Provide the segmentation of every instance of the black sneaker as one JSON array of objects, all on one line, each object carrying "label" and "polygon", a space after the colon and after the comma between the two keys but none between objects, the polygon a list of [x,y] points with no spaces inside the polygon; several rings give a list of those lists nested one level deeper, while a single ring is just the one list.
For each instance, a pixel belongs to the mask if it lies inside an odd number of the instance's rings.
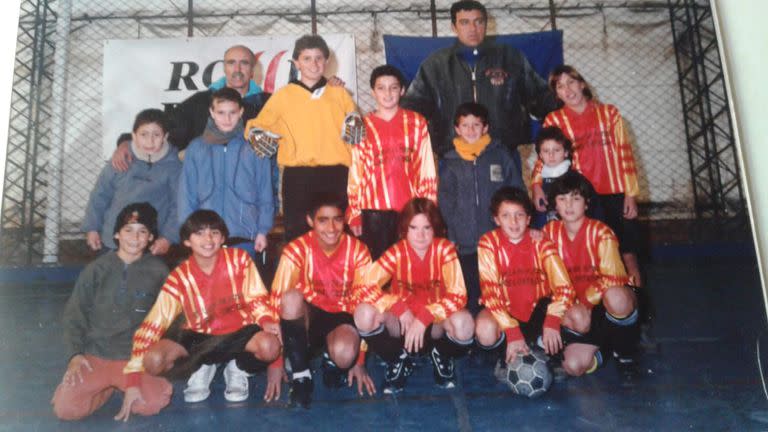
[{"label": "black sneaker", "polygon": [[301,377],[303,378],[294,379],[291,384],[289,395],[290,401],[289,405],[292,407],[300,406],[306,409],[309,409],[313,390],[313,383],[311,378]]},{"label": "black sneaker", "polygon": [[454,359],[440,354],[437,348],[433,348],[430,354],[433,365],[433,374],[435,382],[440,388],[450,389],[456,387],[455,368]]},{"label": "black sneaker", "polygon": [[382,390],[384,394],[395,394],[401,392],[404,388],[408,376],[412,374],[413,365],[411,360],[407,353],[404,350],[400,357],[396,361],[387,364],[387,369],[385,373],[384,382],[382,386]]},{"label": "black sneaker", "polygon": [[324,352],[321,365],[323,374],[323,382],[326,387],[335,389],[344,387],[347,383],[347,374],[334,363],[327,352]]},{"label": "black sneaker", "polygon": [[641,374],[639,366],[636,360],[630,357],[616,357],[616,365],[622,387],[631,388],[635,385]]}]

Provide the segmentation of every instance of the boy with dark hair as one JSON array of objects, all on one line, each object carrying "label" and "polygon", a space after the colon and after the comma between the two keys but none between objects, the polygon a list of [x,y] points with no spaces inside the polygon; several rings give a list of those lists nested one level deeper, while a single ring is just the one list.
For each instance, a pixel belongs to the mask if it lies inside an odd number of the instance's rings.
[{"label": "boy with dark hair", "polygon": [[353,233],[369,247],[373,259],[377,259],[384,251],[397,241],[397,215],[407,201],[415,197],[423,197],[437,202],[437,177],[426,120],[419,114],[399,107],[399,101],[405,90],[403,76],[398,69],[390,65],[381,65],[372,70],[370,82],[372,93],[376,102],[376,110],[364,116],[366,134],[360,145],[354,147],[347,188],[349,203],[347,220]]},{"label": "boy with dark hair", "polygon": [[630,383],[637,373],[636,353],[640,332],[638,321],[637,300],[634,292],[627,284],[629,280],[620,255],[616,236],[607,225],[586,216],[586,210],[593,197],[591,185],[583,175],[575,172],[568,172],[553,183],[549,195],[549,201],[557,210],[560,220],[552,221],[545,226],[544,232],[554,243],[568,270],[573,282],[576,294],[576,304],[564,315],[563,324],[571,330],[566,332],[563,367],[568,374],[576,376],[591,372],[601,365],[606,355],[613,353],[617,359],[621,376]]},{"label": "boy with dark hair", "polygon": [[274,213],[270,161],[257,156],[243,138],[243,126],[241,118],[243,111],[242,98],[236,90],[226,87],[213,92],[208,123],[202,135],[192,141],[186,151],[179,189],[179,220],[183,222],[194,210],[207,209],[215,211],[222,217],[229,229],[229,244],[244,249],[255,259],[255,253],[264,251],[267,246],[267,235],[273,225]]},{"label": "boy with dark hair", "polygon": [[355,103],[345,89],[339,86],[329,86],[324,75],[330,52],[322,37],[315,35],[305,35],[296,41],[292,60],[300,75],[299,79],[292,80],[271,97],[258,116],[247,123],[244,135],[261,157],[269,157],[277,150],[277,163],[283,168],[282,182],[283,209],[286,241],[293,240],[307,231],[306,219],[307,207],[313,196],[319,193],[332,193],[346,198],[346,186],[351,157],[350,144],[357,144],[362,134],[362,120],[356,112]]},{"label": "boy with dark hair", "polygon": [[133,127],[132,139],[129,144],[129,150],[135,162],[124,172],[119,172],[108,163],[103,169],[89,198],[82,227],[85,232],[88,246],[95,251],[105,247],[112,250],[116,249],[111,229],[117,214],[129,203],[146,201],[158,211],[159,234],[150,248],[152,255],[161,255],[167,252],[171,244],[178,241],[178,222],[176,212],[176,195],[179,175],[182,168],[176,149],[168,144],[168,122],[163,112],[156,109],[146,109],[137,114]]},{"label": "boy with dark hair", "polygon": [[[363,243],[344,232],[344,202],[341,197],[331,194],[319,194],[310,204],[306,219],[311,231],[290,242],[284,249],[272,287],[272,301],[281,318],[285,357],[289,360],[292,371],[290,396],[291,404],[309,408],[313,386],[309,364],[310,354],[324,350],[323,368],[325,385],[336,387],[343,385],[342,370],[348,370],[347,380],[349,387],[357,379],[358,393],[362,396],[364,387],[372,396],[375,388],[364,366],[364,352],[360,351],[360,338],[354,325],[352,314],[358,300],[353,290],[361,277],[361,273],[371,261],[370,254]],[[268,376],[267,400],[279,397],[282,371],[271,366]]]},{"label": "boy with dark hair", "polygon": [[[226,225],[221,217],[211,210],[197,210],[182,224],[181,237],[184,245],[192,250],[192,256],[171,272],[146,318],[134,335],[131,358],[124,370],[127,389],[122,408],[115,419],[127,421],[133,405],[150,396],[141,392],[142,372],[170,377],[185,377],[203,365],[234,361],[237,365],[228,365],[224,372],[226,384],[225,399],[232,401],[242,401],[248,397],[247,371],[251,373],[278,358],[280,347],[280,330],[266,289],[253,262],[244,250],[236,248],[222,248],[227,236]],[[172,338],[163,338],[168,328],[181,313],[186,320],[179,334]],[[207,394],[210,380],[202,376],[199,381],[207,381],[205,386],[195,389]],[[200,369],[195,374],[208,375],[208,369]]]},{"label": "boy with dark hair", "polygon": [[564,265],[551,241],[547,239],[534,240],[528,233],[533,206],[526,192],[522,189],[506,187],[497,191],[492,198],[491,209],[497,229],[483,235],[479,241],[478,250],[482,294],[480,301],[485,307],[477,316],[475,333],[479,346],[489,350],[499,348],[506,342],[504,359],[507,364],[518,355],[527,354],[531,347],[538,344],[548,355],[554,355],[562,349],[563,344],[560,332],[562,319],[574,299],[574,290]]},{"label": "boy with dark hair", "polygon": [[[130,353],[131,338],[154,301],[168,273],[168,269],[160,259],[145,253],[157,234],[157,211],[147,203],[133,203],[123,208],[116,218],[112,234],[118,250],[107,252],[86,266],[78,278],[64,311],[63,330],[69,361],[67,370],[51,401],[55,415],[62,420],[77,420],[90,415],[108,401],[115,389],[125,391],[126,387],[122,373]],[[172,385],[162,378],[143,375],[142,380],[142,392],[147,397],[131,409],[138,415],[153,415],[169,403],[172,391]]]},{"label": "boy with dark hair", "polygon": [[456,136],[453,140],[453,149],[445,154],[440,172],[439,205],[448,227],[448,238],[457,245],[461,266],[468,292],[468,309],[475,315],[480,309],[478,302],[480,290],[477,261],[477,242],[482,235],[494,228],[493,218],[489,211],[490,200],[495,191],[504,186],[524,187],[519,168],[507,149],[489,135],[488,110],[482,105],[472,102],[468,102],[459,106],[454,117],[454,127]]}]

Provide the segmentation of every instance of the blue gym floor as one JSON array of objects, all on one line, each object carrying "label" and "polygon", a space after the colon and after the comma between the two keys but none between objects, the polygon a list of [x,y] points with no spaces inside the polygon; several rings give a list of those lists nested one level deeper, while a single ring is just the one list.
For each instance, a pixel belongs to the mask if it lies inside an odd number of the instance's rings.
[{"label": "blue gym floor", "polygon": [[[659,348],[641,357],[645,377],[633,388],[621,388],[613,362],[591,376],[558,382],[541,399],[527,400],[514,396],[493,378],[491,369],[470,358],[459,361],[460,386],[451,392],[434,388],[428,362],[415,371],[403,395],[359,398],[349,389],[331,391],[316,383],[312,410],[288,409],[285,401],[286,387],[279,403],[266,404],[261,400],[265,383],[264,374],[251,378],[251,396],[245,403],[227,404],[222,395],[224,385],[220,375],[214,380],[212,398],[200,404],[185,404],[180,394],[184,383],[176,383],[172,404],[155,417],[133,417],[126,425],[112,420],[123,398],[118,394],[91,418],[73,423],[56,420],[48,403],[64,369],[60,325],[62,307],[70,292],[71,282],[0,283],[0,431],[11,430],[57,431],[62,430],[188,431],[227,430],[337,430],[502,431],[683,430],[768,430],[768,407],[757,366],[756,341],[766,328],[757,268],[749,247],[730,249],[711,246],[708,252],[700,248],[687,250],[656,248],[647,267],[647,286],[651,290],[657,316],[652,330]],[[378,385],[382,377],[382,367],[369,359],[368,366]],[[768,338],[764,340],[763,352],[768,351]]]}]

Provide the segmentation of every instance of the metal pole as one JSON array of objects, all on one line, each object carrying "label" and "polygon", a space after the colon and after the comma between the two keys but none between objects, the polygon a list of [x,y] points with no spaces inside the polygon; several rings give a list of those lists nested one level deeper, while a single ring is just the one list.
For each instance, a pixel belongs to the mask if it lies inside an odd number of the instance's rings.
[{"label": "metal pole", "polygon": [[317,33],[317,17],[316,0],[311,0],[310,5],[311,11],[310,9],[311,15],[311,29],[312,35],[316,35]]},{"label": "metal pole", "polygon": [[551,30],[553,31],[557,30],[556,23],[556,11],[555,7],[554,0],[549,0],[550,21],[551,25]]},{"label": "metal pole", "polygon": [[59,11],[57,20],[54,59],[54,76],[52,88],[52,112],[51,141],[48,164],[49,176],[47,195],[46,217],[43,256],[43,263],[58,263],[60,229],[62,170],[63,148],[65,140],[65,110],[66,70],[69,40],[71,11],[71,0],[60,0],[59,5]]},{"label": "metal pole", "polygon": [[437,37],[437,26],[436,5],[436,1],[434,0],[430,0],[430,15],[432,27],[432,35],[433,37]]},{"label": "metal pole", "polygon": [[187,23],[188,27],[187,32],[187,36],[189,37],[193,37],[194,35],[194,25],[193,4],[193,0],[188,0]]}]

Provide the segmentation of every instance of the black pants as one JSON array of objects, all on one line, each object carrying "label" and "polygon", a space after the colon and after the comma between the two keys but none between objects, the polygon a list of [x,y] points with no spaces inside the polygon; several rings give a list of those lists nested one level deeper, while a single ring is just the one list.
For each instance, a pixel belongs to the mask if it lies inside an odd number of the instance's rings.
[{"label": "black pants", "polygon": [[480,286],[478,260],[478,256],[476,252],[475,254],[463,255],[459,255],[459,260],[467,292],[468,299],[467,304],[467,308],[473,316],[477,316],[481,308],[478,302],[480,297]]},{"label": "black pants", "polygon": [[332,193],[338,196],[341,201],[346,202],[347,198],[346,190],[347,186],[348,168],[342,165],[332,166],[304,167],[285,167],[283,173],[283,207],[285,230],[285,241],[290,241],[306,233],[309,229],[306,220],[307,213],[314,197],[318,194]]},{"label": "black pants", "polygon": [[374,261],[378,259],[384,252],[398,240],[398,212],[391,210],[362,210],[362,224],[363,232],[360,238],[368,247]]}]

